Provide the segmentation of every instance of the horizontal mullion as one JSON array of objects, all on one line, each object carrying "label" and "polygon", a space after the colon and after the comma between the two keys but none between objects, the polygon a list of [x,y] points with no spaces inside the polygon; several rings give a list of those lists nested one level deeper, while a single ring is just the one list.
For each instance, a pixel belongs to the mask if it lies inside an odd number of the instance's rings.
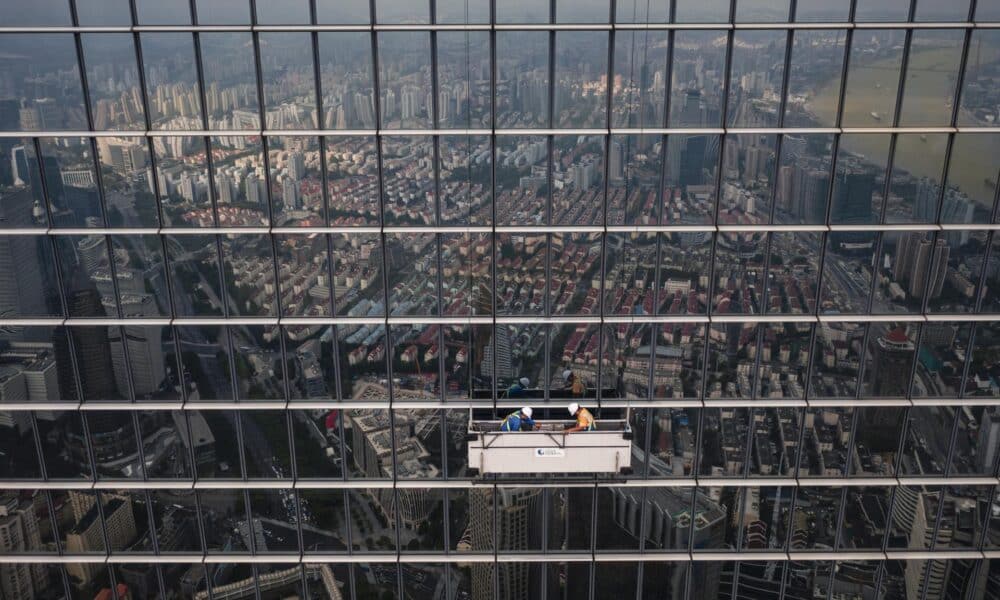
[{"label": "horizontal mullion", "polygon": [[961,224],[957,223],[911,223],[907,224],[854,224],[850,225],[792,224],[650,225],[610,225],[606,226],[576,225],[527,226],[523,225],[479,226],[341,226],[277,227],[259,226],[237,227],[199,227],[123,228],[107,227],[81,228],[37,227],[0,229],[0,236],[48,235],[53,236],[157,235],[174,236],[213,235],[304,235],[327,234],[335,235],[420,234],[477,234],[614,233],[669,233],[702,232],[741,233],[762,232],[929,232],[945,230],[954,231],[1000,231],[1000,223]]},{"label": "horizontal mullion", "polygon": [[[364,489],[440,489],[515,488],[524,486],[523,477],[476,479],[333,479],[322,480],[300,479],[269,479],[148,480],[54,481],[4,480],[4,487],[13,490],[28,490],[39,489],[62,490],[96,489],[103,490],[126,489],[195,490],[201,491],[239,489],[287,490]],[[815,477],[760,477],[686,477],[655,479],[643,479],[583,477],[565,480],[550,478],[531,485],[550,488],[578,488],[595,487],[604,488],[627,487],[651,488],[778,487],[816,488],[837,487],[991,486],[1000,485],[997,477]]]},{"label": "horizontal mullion", "polygon": [[585,324],[619,324],[749,323],[858,322],[876,323],[885,322],[993,322],[1000,319],[999,313],[956,314],[936,313],[931,315],[917,314],[789,314],[785,313],[765,314],[740,314],[725,313],[717,315],[669,315],[647,316],[574,314],[557,316],[525,315],[440,316],[422,315],[383,317],[205,317],[151,318],[0,318],[0,327],[36,326],[41,327],[82,327],[128,325],[168,326],[261,325],[268,326],[335,325],[442,325],[541,324],[562,325]]},{"label": "horizontal mullion", "polygon": [[649,135],[733,135],[778,134],[800,135],[817,134],[943,134],[953,133],[974,134],[1000,134],[1000,127],[901,126],[897,127],[815,127],[811,128],[743,127],[661,128],[477,128],[403,129],[243,129],[232,130],[212,129],[149,129],[93,130],[20,130],[0,131],[0,138],[61,138],[84,137],[276,137],[313,136],[338,137],[377,136],[387,137],[447,136],[508,136]]},{"label": "horizontal mullion", "polygon": [[[99,401],[69,402],[59,400],[9,403],[0,404],[0,408],[8,412],[27,411],[77,411],[90,412],[113,411],[222,411],[241,410],[246,411],[365,410],[369,409],[392,410],[459,410],[503,408],[516,408],[524,405],[524,399],[483,399],[453,398],[442,401],[437,399],[370,399],[361,401],[331,399],[318,399],[279,401],[178,401],[159,402]],[[971,396],[966,398],[916,398],[912,399],[888,397],[844,398],[776,398],[636,399],[609,398],[600,400],[600,407],[629,409],[652,408],[669,408],[673,409],[696,408],[852,408],[924,406],[1000,406],[1000,398],[985,396]],[[546,407],[563,406],[563,399],[532,398],[533,405]],[[583,401],[588,404],[598,404],[597,399],[591,398]]]},{"label": "horizontal mullion", "polygon": [[968,21],[936,21],[804,22],[726,22],[655,23],[455,23],[450,24],[434,23],[405,24],[401,23],[353,24],[233,24],[222,25],[202,24],[144,24],[128,26],[0,26],[0,33],[88,33],[173,32],[307,32],[318,31],[343,32],[374,31],[379,32],[412,31],[561,31],[662,30],[718,30],[737,29],[741,30],[852,29],[963,29],[996,28],[1000,23]]}]

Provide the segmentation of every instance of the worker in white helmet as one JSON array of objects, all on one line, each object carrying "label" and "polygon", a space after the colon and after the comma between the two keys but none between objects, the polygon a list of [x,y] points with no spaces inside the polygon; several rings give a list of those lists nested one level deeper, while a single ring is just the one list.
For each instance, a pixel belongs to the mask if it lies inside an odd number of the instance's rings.
[{"label": "worker in white helmet", "polygon": [[500,431],[505,432],[530,431],[536,430],[541,427],[532,419],[533,409],[526,406],[508,415],[501,424]]},{"label": "worker in white helmet", "polygon": [[568,411],[576,420],[576,425],[566,428],[565,433],[585,431],[593,431],[595,428],[595,420],[590,411],[582,407],[578,403],[574,402],[568,406]]},{"label": "worker in white helmet", "polygon": [[518,381],[514,383],[507,389],[506,393],[508,397],[519,397],[524,396],[526,391],[530,384],[530,380],[526,377],[521,377]]}]

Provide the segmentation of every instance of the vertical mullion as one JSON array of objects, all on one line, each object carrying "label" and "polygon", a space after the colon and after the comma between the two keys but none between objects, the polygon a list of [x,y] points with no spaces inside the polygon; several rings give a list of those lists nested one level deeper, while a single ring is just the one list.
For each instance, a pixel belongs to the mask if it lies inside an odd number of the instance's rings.
[{"label": "vertical mullion", "polygon": [[[790,70],[795,34],[795,29],[788,29],[786,33],[786,42],[780,95],[778,107],[777,122],[778,129],[784,127],[790,76]],[[770,186],[769,195],[769,225],[774,223],[776,208],[777,184],[777,174],[781,168],[783,138],[787,135],[783,133],[777,136],[775,143],[775,159],[771,179],[775,183]],[[796,0],[790,0],[789,11],[789,22],[795,22]]]},{"label": "vertical mullion", "polygon": [[[85,119],[88,131],[95,131],[88,77],[82,41],[82,34],[77,31],[73,33],[74,42],[77,56],[77,66],[80,80]],[[107,212],[105,191],[99,165],[96,161],[98,156],[97,145],[93,136],[86,138],[91,150],[91,166],[94,170],[94,177],[97,188],[102,221],[105,228],[110,227]],[[79,27],[78,13],[75,0],[70,0],[71,23],[75,27]]]},{"label": "vertical mullion", "polygon": [[[760,371],[766,335],[764,336],[765,328],[772,323],[759,323],[754,325],[757,338],[755,344],[756,351],[751,379],[751,387],[749,391],[751,399],[758,399],[761,385],[760,380]],[[773,236],[776,232],[766,232],[765,237],[764,261],[760,271],[763,279],[761,287],[763,292],[761,302],[765,307],[767,302],[767,277],[769,270]],[[773,220],[773,208],[774,202],[772,197],[772,222]],[[748,279],[744,273],[744,280]]]},{"label": "vertical mullion", "polygon": [[[391,445],[396,448],[396,431],[394,405],[394,394],[391,328],[389,324],[390,304],[390,279],[388,274],[389,262],[385,230],[384,189],[384,167],[382,153],[382,119],[380,98],[381,92],[378,34],[374,29],[375,19],[375,0],[369,0],[371,13],[371,44],[376,128],[378,132],[376,138],[376,148],[378,187],[378,207],[380,234],[379,234],[381,253],[384,309],[383,326],[384,344],[386,348],[387,389],[389,406],[388,415]],[[403,594],[402,577],[400,566],[401,554],[398,510],[394,510],[393,518],[395,526],[395,559],[397,592],[401,598]],[[391,453],[392,471],[392,485],[391,492],[394,506],[398,508],[399,502],[396,484],[398,476],[397,458],[395,451]]]},{"label": "vertical mullion", "polygon": [[[900,114],[905,93],[905,85],[912,40],[913,29],[908,27],[905,31],[903,50],[901,58],[900,70],[897,88],[897,93],[891,127],[899,127],[900,121]],[[892,188],[891,184],[894,167],[896,146],[899,133],[891,135],[887,158],[885,178],[882,195],[882,202],[878,224],[884,224],[886,216],[889,195]],[[911,0],[907,22],[913,23],[917,0]]]},{"label": "vertical mullion", "polygon": [[39,468],[40,479],[45,482],[49,481],[49,477],[47,473],[47,466],[44,457],[44,446],[42,445],[38,425],[36,411],[27,411],[31,426],[32,436],[32,441],[35,447],[36,454],[36,458]]},{"label": "vertical mullion", "polygon": [[596,559],[597,555],[597,537],[598,519],[597,515],[598,509],[598,491],[597,482],[595,481],[591,491],[592,502],[590,532],[590,541],[591,559],[589,565],[589,583],[588,587],[589,595],[589,600],[595,600],[595,595],[594,588],[596,576],[597,563]]}]

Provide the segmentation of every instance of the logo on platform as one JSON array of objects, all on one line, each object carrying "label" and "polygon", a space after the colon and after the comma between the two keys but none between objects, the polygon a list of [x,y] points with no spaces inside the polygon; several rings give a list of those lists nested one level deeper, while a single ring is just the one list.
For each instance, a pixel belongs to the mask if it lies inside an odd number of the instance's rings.
[{"label": "logo on platform", "polygon": [[535,448],[535,457],[564,457],[565,453],[563,449],[557,448]]}]

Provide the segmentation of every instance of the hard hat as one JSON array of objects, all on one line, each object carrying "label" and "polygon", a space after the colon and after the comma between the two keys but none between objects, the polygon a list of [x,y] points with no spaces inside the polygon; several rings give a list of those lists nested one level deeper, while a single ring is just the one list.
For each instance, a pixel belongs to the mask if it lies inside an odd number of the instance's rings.
[{"label": "hard hat", "polygon": [[528,387],[530,383],[530,381],[527,377],[524,377],[520,378],[519,383],[524,387]]},{"label": "hard hat", "polygon": [[571,415],[575,415],[576,413],[580,408],[579,404],[574,402],[574,403],[569,404],[568,409],[568,410]]},{"label": "hard hat", "polygon": [[562,376],[564,380],[568,380],[571,375],[573,374],[571,370],[567,369],[563,371]]},{"label": "hard hat", "polygon": [[531,418],[533,413],[533,409],[530,407],[522,407],[521,409],[521,413],[530,418]]}]

